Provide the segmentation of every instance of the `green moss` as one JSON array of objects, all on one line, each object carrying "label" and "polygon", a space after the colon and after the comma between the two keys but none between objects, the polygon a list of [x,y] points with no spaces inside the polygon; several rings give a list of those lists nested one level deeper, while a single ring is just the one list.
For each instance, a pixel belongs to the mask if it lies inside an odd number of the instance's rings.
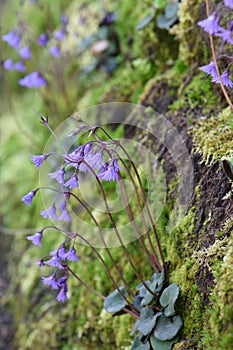
[{"label": "green moss", "polygon": [[170,32],[175,35],[179,42],[179,56],[186,64],[191,65],[198,59],[201,59],[200,53],[207,58],[207,54],[205,49],[206,45],[202,37],[200,29],[197,25],[197,23],[200,19],[201,14],[205,12],[205,3],[201,0],[183,0],[179,5],[178,15],[179,17],[179,23],[171,28]]},{"label": "green moss", "polygon": [[216,117],[206,118],[200,121],[192,128],[190,130],[193,137],[194,145],[194,151],[199,152],[202,156],[204,163],[210,165],[224,157],[232,156],[233,148],[233,113],[229,106],[228,108],[226,108],[220,113]]},{"label": "green moss", "polygon": [[218,267],[213,270],[214,275],[216,280],[216,284],[211,294],[210,299],[211,303],[208,308],[206,313],[207,321],[203,330],[203,338],[202,340],[206,350],[216,349],[223,350],[228,350],[232,349],[233,339],[233,298],[232,287],[233,265],[233,241],[232,238],[225,241],[225,245],[219,242],[223,249],[217,253],[221,255],[221,260],[218,260]]}]

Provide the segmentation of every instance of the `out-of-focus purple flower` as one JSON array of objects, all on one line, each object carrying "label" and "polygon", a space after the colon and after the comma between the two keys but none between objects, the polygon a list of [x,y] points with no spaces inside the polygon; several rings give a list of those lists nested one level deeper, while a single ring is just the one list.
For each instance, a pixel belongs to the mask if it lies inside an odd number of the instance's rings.
[{"label": "out-of-focus purple flower", "polygon": [[59,260],[59,257],[56,255],[55,254],[52,258],[44,262],[46,264],[52,266],[60,268],[58,269],[63,269],[63,267]]},{"label": "out-of-focus purple flower", "polygon": [[66,255],[66,259],[70,261],[78,261],[81,259],[76,255],[76,251],[74,247],[72,246],[69,251],[68,251]]},{"label": "out-of-focus purple flower", "polygon": [[33,244],[38,246],[41,247],[42,247],[41,241],[42,235],[42,231],[38,231],[40,232],[37,232],[33,235],[27,236],[26,238],[31,241],[32,241]]},{"label": "out-of-focus purple flower", "polygon": [[63,40],[66,34],[66,28],[63,26],[60,30],[54,33],[54,38],[59,41]]},{"label": "out-of-focus purple flower", "polygon": [[72,189],[79,186],[76,174],[74,173],[69,180],[65,182],[65,186],[70,187],[68,188]]},{"label": "out-of-focus purple flower", "polygon": [[116,13],[112,12],[108,12],[102,20],[101,19],[100,26],[109,25],[115,22],[116,18]]},{"label": "out-of-focus purple flower", "polygon": [[56,298],[59,302],[63,302],[68,299],[67,297],[68,287],[66,283],[65,282],[62,286],[62,287],[59,293]]},{"label": "out-of-focus purple flower", "polygon": [[55,45],[55,46],[50,47],[49,51],[51,56],[56,57],[60,57],[61,55],[60,49],[59,46]]},{"label": "out-of-focus purple flower", "polygon": [[222,30],[222,28],[219,24],[219,17],[216,16],[215,13],[212,13],[209,17],[204,20],[198,22],[198,25],[204,29],[207,32],[211,35],[219,34],[217,33]]},{"label": "out-of-focus purple flower", "polygon": [[32,201],[38,190],[38,189],[34,190],[33,190],[29,192],[29,193],[22,197],[22,200],[25,204],[30,205],[31,205]]},{"label": "out-of-focus purple flower", "polygon": [[24,86],[28,88],[39,88],[43,86],[47,85],[47,81],[46,80],[41,73],[35,71],[28,75],[27,75],[23,78],[18,81],[19,83],[19,85]]},{"label": "out-of-focus purple flower", "polygon": [[8,59],[4,61],[3,61],[2,65],[4,69],[9,70],[14,70],[14,63],[12,59],[10,58]]},{"label": "out-of-focus purple flower", "polygon": [[212,78],[217,78],[217,73],[216,68],[213,61],[212,61],[207,65],[206,65],[199,67],[199,71],[200,70],[206,73],[207,74],[212,76]]},{"label": "out-of-focus purple flower", "polygon": [[232,9],[233,9],[233,0],[224,0],[224,5]]},{"label": "out-of-focus purple flower", "polygon": [[47,218],[55,220],[59,219],[58,218],[56,211],[56,209],[55,204],[52,204],[49,208],[44,210],[40,211],[40,213],[43,218]]},{"label": "out-of-focus purple flower", "polygon": [[64,177],[65,173],[64,169],[61,169],[55,172],[49,173],[49,177],[55,180],[59,183],[63,185],[64,185]]},{"label": "out-of-focus purple flower", "polygon": [[38,45],[42,46],[46,46],[49,40],[46,34],[44,33],[42,33],[37,39],[37,41]]},{"label": "out-of-focus purple flower", "polygon": [[32,162],[36,165],[36,168],[39,168],[43,162],[49,155],[50,154],[44,154],[40,155],[33,155],[30,157]]},{"label": "out-of-focus purple flower", "polygon": [[28,46],[24,46],[26,47],[21,48],[18,52],[21,58],[22,57],[24,59],[31,59],[31,54],[30,47]]},{"label": "out-of-focus purple flower", "polygon": [[60,211],[61,209],[61,213],[59,217],[58,216],[58,220],[68,222],[72,221],[71,220],[71,218],[67,209],[66,205],[66,201],[65,201],[61,204]]},{"label": "out-of-focus purple flower", "polygon": [[52,289],[57,290],[59,289],[58,284],[56,280],[56,273],[53,273],[51,276],[47,277],[43,277],[41,278],[43,283],[52,287]]},{"label": "out-of-focus purple flower", "polygon": [[26,70],[26,68],[23,62],[19,61],[20,62],[16,62],[14,66],[14,69],[17,71],[21,72],[25,72]]},{"label": "out-of-focus purple flower", "polygon": [[109,165],[108,166],[104,165],[100,172],[99,174],[98,172],[98,176],[101,180],[110,181],[114,181],[114,179],[117,183],[119,179],[118,171],[119,173],[119,170],[122,170],[118,164],[116,159],[112,159]]},{"label": "out-of-focus purple flower", "polygon": [[60,17],[61,24],[62,23],[65,27],[68,23],[68,19],[66,15],[62,14]]},{"label": "out-of-focus purple flower", "polygon": [[[224,86],[231,88],[233,88],[233,82],[230,80],[227,69],[226,71],[224,71],[221,75],[221,79]],[[211,81],[215,83],[220,83],[220,81],[218,77],[214,78]]]},{"label": "out-of-focus purple flower", "polygon": [[15,31],[12,31],[2,36],[2,40],[6,42],[7,42],[8,45],[17,49],[19,47],[21,38],[20,37]]}]

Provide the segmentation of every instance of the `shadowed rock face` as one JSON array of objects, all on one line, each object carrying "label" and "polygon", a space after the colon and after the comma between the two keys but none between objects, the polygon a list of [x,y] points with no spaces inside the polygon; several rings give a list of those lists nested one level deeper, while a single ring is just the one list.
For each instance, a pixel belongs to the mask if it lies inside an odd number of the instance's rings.
[{"label": "shadowed rock face", "polygon": [[[0,305],[0,349],[8,350],[12,350],[13,346],[12,342],[14,333],[13,324],[13,318],[12,311],[6,303],[1,302]],[[7,294],[7,290],[9,285],[9,277],[10,279],[8,268],[8,261],[12,239],[12,237],[1,233],[0,256],[0,267],[1,265],[0,274],[0,300],[2,301]]]}]

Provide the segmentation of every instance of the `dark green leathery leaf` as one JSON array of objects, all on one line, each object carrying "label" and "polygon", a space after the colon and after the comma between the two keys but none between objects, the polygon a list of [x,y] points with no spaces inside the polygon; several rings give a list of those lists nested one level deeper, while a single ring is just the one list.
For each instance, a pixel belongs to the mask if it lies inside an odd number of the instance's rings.
[{"label": "dark green leathery leaf", "polygon": [[174,305],[178,297],[179,293],[179,289],[178,285],[174,284],[171,284],[165,289],[164,290],[160,297],[159,301],[161,305],[161,306],[165,308],[164,312],[165,316],[171,316],[175,315],[175,312]]},{"label": "dark green leathery leaf", "polygon": [[[126,302],[119,292],[117,291],[119,290],[116,290],[108,296],[104,301],[104,307],[107,312],[113,313],[117,312],[121,310],[126,306]],[[126,292],[124,287],[122,286],[118,288],[120,289],[120,290],[125,296],[126,294]]]}]

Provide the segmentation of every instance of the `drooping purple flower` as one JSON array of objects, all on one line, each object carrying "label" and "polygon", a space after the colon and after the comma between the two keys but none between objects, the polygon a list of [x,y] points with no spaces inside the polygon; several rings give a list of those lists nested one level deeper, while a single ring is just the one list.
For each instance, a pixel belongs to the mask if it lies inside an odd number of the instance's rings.
[{"label": "drooping purple flower", "polygon": [[110,181],[114,181],[114,179],[117,183],[119,179],[119,177],[118,173],[120,169],[121,170],[120,166],[118,164],[116,159],[112,159],[109,165],[108,166],[104,165],[104,166],[101,170],[99,174],[98,172],[98,176],[101,180]]},{"label": "drooping purple flower", "polygon": [[232,9],[233,9],[233,0],[224,0],[224,5]]},{"label": "drooping purple flower", "polygon": [[213,61],[212,61],[207,65],[206,65],[199,67],[199,71],[200,70],[204,72],[208,75],[211,75],[213,79],[214,78],[217,78],[217,73],[215,65]]},{"label": "drooping purple flower", "polygon": [[43,162],[49,155],[50,154],[44,154],[40,155],[32,155],[30,158],[32,162],[36,165],[36,168],[39,168]]},{"label": "drooping purple flower", "polygon": [[23,62],[19,61],[20,62],[16,62],[14,66],[14,69],[17,71],[21,72],[25,72],[26,70],[26,68]]},{"label": "drooping purple flower", "polygon": [[31,54],[30,47],[28,46],[24,46],[26,47],[21,48],[18,52],[21,58],[22,57],[24,59],[31,59]]},{"label": "drooping purple flower", "polygon": [[59,302],[63,302],[68,299],[67,297],[68,287],[66,283],[65,282],[62,286],[62,287],[59,293],[56,298]]},{"label": "drooping purple flower", "polygon": [[43,259],[42,258],[40,259],[36,262],[37,265],[41,267],[45,266]]},{"label": "drooping purple flower", "polygon": [[66,273],[65,275],[60,278],[59,278],[58,282],[57,282],[59,287],[63,287],[61,286],[67,283],[68,276]]},{"label": "drooping purple flower", "polygon": [[65,172],[63,168],[55,172],[49,173],[49,177],[55,180],[59,183],[63,185],[64,185],[64,178]]},{"label": "drooping purple flower", "polygon": [[10,58],[8,59],[4,61],[3,61],[2,65],[4,69],[9,70],[14,70],[14,63],[12,59]]},{"label": "drooping purple flower", "polygon": [[15,31],[12,31],[2,36],[2,40],[6,42],[7,42],[8,45],[17,49],[19,47],[21,38],[20,37]]},{"label": "drooping purple flower", "polygon": [[38,246],[41,247],[42,247],[41,241],[42,235],[42,231],[38,231],[40,232],[37,232],[33,235],[27,236],[26,238],[31,241],[32,241],[33,244]]},{"label": "drooping purple flower", "polygon": [[233,45],[233,21],[231,21],[229,25],[228,29],[222,29],[221,34],[220,32],[217,36],[221,37],[224,43],[225,42],[226,42],[232,45]]},{"label": "drooping purple flower", "polygon": [[83,151],[83,146],[79,146],[77,149],[70,153],[64,156],[65,161],[70,165],[76,168],[78,167],[81,161],[84,156]]},{"label": "drooping purple flower", "polygon": [[57,253],[59,257],[61,260],[65,260],[66,258],[67,252],[64,244],[62,244],[57,251]]},{"label": "drooping purple flower", "polygon": [[55,46],[50,47],[49,51],[51,56],[56,57],[60,57],[61,55],[60,49],[59,46],[55,45]]},{"label": "drooping purple flower", "polygon": [[[226,69],[221,75],[221,79],[224,86],[231,88],[233,88],[233,83],[230,79],[228,73],[228,72]],[[214,78],[211,81],[215,83],[220,83],[220,81],[218,77]]]},{"label": "drooping purple flower", "polygon": [[81,259],[76,255],[76,251],[74,247],[72,246],[69,251],[68,251],[66,255],[66,259],[70,261],[78,261]]},{"label": "drooping purple flower", "polygon": [[47,81],[46,80],[40,72],[35,71],[26,76],[18,81],[19,85],[24,86],[28,88],[39,88],[43,86],[47,85]]},{"label": "drooping purple flower", "polygon": [[45,277],[40,278],[42,279],[42,283],[45,283],[43,284],[48,285],[52,287],[52,289],[57,290],[59,289],[58,284],[56,280],[56,273],[53,273],[51,276]]},{"label": "drooping purple flower", "polygon": [[61,204],[60,211],[61,209],[61,213],[57,220],[68,222],[72,221],[71,220],[71,218],[67,209],[66,205],[66,201],[65,201]]},{"label": "drooping purple flower", "polygon": [[56,211],[56,209],[55,204],[52,204],[49,208],[44,210],[40,211],[40,213],[43,218],[47,218],[55,220],[59,219],[58,218]]},{"label": "drooping purple flower", "polygon": [[49,40],[46,34],[44,33],[42,33],[37,39],[37,41],[38,45],[42,46],[46,46]]},{"label": "drooping purple flower", "polygon": [[25,204],[30,205],[31,205],[32,201],[38,190],[38,189],[34,190],[33,190],[29,192],[29,193],[22,197],[22,200]]},{"label": "drooping purple flower", "polygon": [[70,187],[68,188],[72,189],[79,186],[77,177],[75,173],[71,176],[71,178],[65,182],[65,186]]},{"label": "drooping purple flower", "polygon": [[[100,150],[99,152],[93,153],[94,152],[89,152],[85,158],[84,158],[85,160],[92,169],[100,169],[103,163],[102,154],[102,153]],[[86,171],[90,172],[90,168],[84,163],[81,163],[79,167],[79,170],[84,172]]]},{"label": "drooping purple flower", "polygon": [[55,254],[52,258],[44,262],[46,264],[50,266],[52,266],[56,267],[60,269],[63,269],[63,267],[59,260],[59,257],[56,255]]},{"label": "drooping purple flower", "polygon": [[209,17],[203,20],[198,22],[197,24],[201,27],[207,32],[211,35],[215,35],[216,34],[220,31],[222,30],[222,28],[219,24],[219,17],[217,17],[215,13],[212,13]]}]

